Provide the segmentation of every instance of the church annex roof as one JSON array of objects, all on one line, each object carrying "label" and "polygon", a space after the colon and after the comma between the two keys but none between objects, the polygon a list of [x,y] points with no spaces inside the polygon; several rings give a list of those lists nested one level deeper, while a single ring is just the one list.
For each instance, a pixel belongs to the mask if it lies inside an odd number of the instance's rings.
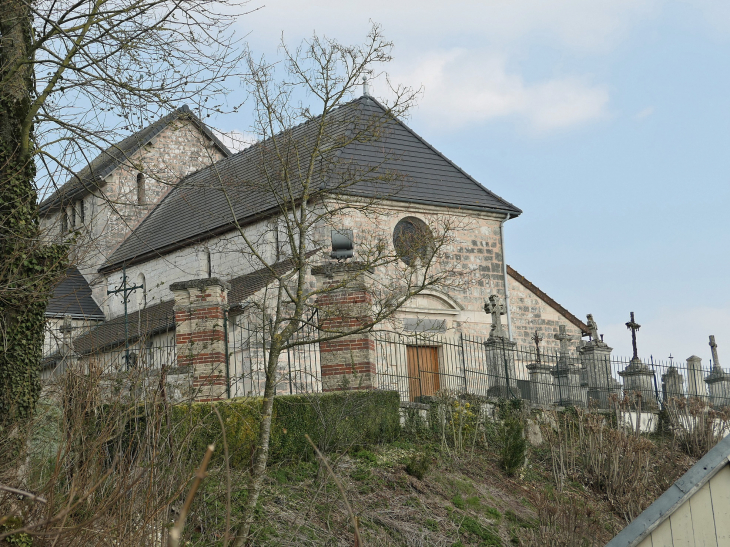
[{"label": "church annex roof", "polygon": [[[128,314],[127,318],[129,330],[129,340],[132,344],[142,337],[152,336],[175,329],[174,306],[174,300],[168,300]],[[292,269],[292,264],[290,260],[286,259],[272,265],[271,269],[263,268],[230,280],[230,289],[228,293],[228,303],[233,307],[240,304],[280,276]],[[120,315],[94,328],[89,332],[74,339],[73,344],[75,352],[82,355],[110,349],[123,344],[125,339],[124,316]],[[307,256],[311,256],[316,251],[312,251]]]},{"label": "church annex roof", "polygon": [[230,151],[215,135],[191,110],[186,104],[167,115],[104,150],[85,167],[71,178],[40,204],[40,210],[41,214],[54,210],[79,198],[104,185],[103,179],[140,149],[151,141],[174,121],[183,116],[191,120],[201,132],[205,134],[226,157],[231,155]]},{"label": "church annex roof", "polygon": [[590,332],[587,325],[558,303],[543,291],[515,270],[511,266],[507,265],[507,271],[508,275],[517,281],[527,289],[540,298],[544,302],[560,314],[567,320],[582,331],[586,335]]},{"label": "church annex roof", "polygon": [[46,317],[61,317],[68,315],[75,319],[104,319],[104,314],[92,297],[92,292],[86,280],[76,267],[70,267],[61,281],[54,289],[45,312]]},{"label": "church annex roof", "polygon": [[[333,131],[325,137],[332,140],[346,136],[350,128],[376,118],[382,126],[377,140],[355,140],[337,151],[332,157],[323,157],[324,166],[335,166],[319,182],[321,191],[366,197],[492,212],[517,216],[521,210],[482,186],[403,123],[391,116],[381,104],[369,97],[362,97],[343,106],[333,114]],[[263,169],[269,166],[265,157],[273,155],[273,140],[268,139],[186,177],[157,206],[117,249],[99,271],[112,271],[121,267],[121,263],[133,264],[230,230],[236,222],[242,225],[274,213],[277,209],[277,194],[266,187]],[[315,119],[274,137],[284,143],[284,153],[304,159],[312,149],[317,125]],[[346,189],[334,187],[339,176],[348,169],[366,174]],[[400,178],[397,184],[392,183],[393,178]]]},{"label": "church annex roof", "polygon": [[[635,547],[642,543],[646,538],[725,467],[730,464],[730,436],[726,436],[681,477],[665,492],[608,543],[605,547]],[[723,519],[727,519],[727,510],[718,506],[718,513],[712,519],[712,514],[702,519],[702,524],[706,526]],[[716,543],[712,541],[712,545],[726,545],[727,536],[718,535]],[[692,528],[694,520],[694,514],[690,523],[682,522],[682,526]],[[709,534],[715,535],[715,530],[711,530]],[[724,492],[720,496],[728,498]],[[673,545],[681,545],[678,540]]]}]

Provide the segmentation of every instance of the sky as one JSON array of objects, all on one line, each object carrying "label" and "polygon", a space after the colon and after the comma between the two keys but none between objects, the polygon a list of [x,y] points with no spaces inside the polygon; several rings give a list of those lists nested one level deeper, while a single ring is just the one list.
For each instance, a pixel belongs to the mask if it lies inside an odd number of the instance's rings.
[{"label": "sky", "polygon": [[[523,209],[523,214],[505,225],[506,262],[581,319],[591,312],[616,356],[631,355],[631,336],[625,325],[632,310],[642,326],[638,334],[639,356],[665,361],[670,355],[682,360],[694,354],[709,362],[708,335],[716,335],[721,360],[730,363],[730,214],[730,2],[713,0],[557,0],[405,1],[254,0],[247,6],[262,8],[239,19],[238,30],[254,51],[273,59],[282,34],[287,44],[295,44],[315,32],[348,43],[362,43],[372,21],[381,24],[384,35],[395,43],[393,62],[386,68],[394,81],[424,89],[407,122],[415,131],[490,190]],[[223,131],[247,131],[245,117],[230,115],[215,121]],[[371,94],[378,98],[380,81],[371,85]]]}]

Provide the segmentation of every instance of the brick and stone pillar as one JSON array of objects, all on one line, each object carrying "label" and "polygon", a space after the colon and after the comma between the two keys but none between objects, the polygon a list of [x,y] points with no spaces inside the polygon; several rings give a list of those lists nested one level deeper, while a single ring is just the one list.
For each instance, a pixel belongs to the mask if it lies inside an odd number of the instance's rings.
[{"label": "brick and stone pillar", "polygon": [[701,398],[706,398],[707,394],[702,372],[701,363],[702,359],[700,357],[693,355],[687,359],[688,383],[688,397]]},{"label": "brick and stone pillar", "polygon": [[226,397],[227,387],[225,325],[229,284],[217,278],[206,278],[173,283],[169,287],[174,294],[175,302],[174,307],[176,326],[176,341],[177,363],[179,367],[190,367],[192,376],[192,395],[195,400],[203,402],[219,400]]},{"label": "brick and stone pillar", "polygon": [[[372,299],[366,284],[367,280],[361,264],[354,262],[348,263],[328,264],[312,267],[312,273],[316,279],[318,289],[330,289],[316,297],[316,301],[319,317],[318,319],[322,338],[332,334],[346,333],[372,321]],[[320,358],[322,391],[372,389],[377,386],[376,355],[375,342],[370,332],[364,331],[320,342]]]}]

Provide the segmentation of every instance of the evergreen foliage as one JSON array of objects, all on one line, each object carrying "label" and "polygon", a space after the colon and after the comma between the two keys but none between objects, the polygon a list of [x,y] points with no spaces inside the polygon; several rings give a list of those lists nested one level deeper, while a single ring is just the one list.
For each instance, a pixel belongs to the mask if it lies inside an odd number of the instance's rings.
[{"label": "evergreen foliage", "polygon": [[[31,46],[32,20],[30,4],[22,2],[1,2],[0,31],[4,45],[13,43],[14,47],[0,47],[0,183],[0,254],[3,260],[0,270],[0,424],[31,415],[40,393],[39,366],[42,354],[45,320],[44,313],[51,290],[66,266],[67,250],[64,245],[44,245],[40,240],[39,212],[34,181],[36,170],[32,150],[33,134],[31,99],[33,92],[32,50]],[[29,64],[15,71],[9,70],[18,59],[27,59]]]}]

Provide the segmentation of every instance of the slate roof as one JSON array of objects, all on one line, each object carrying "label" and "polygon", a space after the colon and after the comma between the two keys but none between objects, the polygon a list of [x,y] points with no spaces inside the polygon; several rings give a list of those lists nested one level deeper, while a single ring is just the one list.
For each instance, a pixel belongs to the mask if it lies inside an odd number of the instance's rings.
[{"label": "slate roof", "polygon": [[679,479],[651,505],[608,543],[605,547],[634,547],[638,545],[676,510],[682,506],[689,498],[701,488],[726,465],[728,465],[730,456],[730,436],[726,436]]},{"label": "slate roof", "polygon": [[64,279],[55,287],[44,314],[48,317],[62,317],[67,314],[76,319],[104,319],[104,314],[92,297],[92,292],[86,280],[76,267],[71,267],[67,269]]},{"label": "slate roof", "polygon": [[174,121],[183,116],[189,118],[215,145],[226,157],[232,154],[227,148],[200,119],[196,117],[186,104],[146,127],[104,150],[85,167],[59,188],[39,205],[41,214],[54,210],[79,198],[104,185],[103,179],[140,149],[152,140]]},{"label": "slate roof", "polygon": [[581,330],[584,335],[588,335],[590,331],[587,325],[559,304],[542,290],[512,268],[508,264],[507,271],[509,276],[516,280],[560,314],[572,324]]},{"label": "slate roof", "polygon": [[[151,336],[164,332],[174,330],[175,326],[174,313],[174,301],[171,299],[128,314],[129,342],[134,342],[142,336]],[[232,307],[240,303],[268,285],[277,277],[292,269],[292,262],[288,259],[272,265],[273,272],[269,269],[263,268],[230,280],[230,289],[228,293],[228,303]],[[125,338],[124,319],[123,314],[96,327],[87,333],[74,339],[73,344],[75,352],[79,354],[86,354],[109,349],[124,343]],[[317,251],[311,251],[306,257],[312,256]]]},{"label": "slate roof", "polygon": [[[402,122],[392,117],[381,104],[369,97],[362,97],[336,110],[332,118],[331,132],[324,137],[332,142],[347,137],[355,125],[372,124],[381,131],[378,140],[370,142],[354,141],[332,155],[322,157],[325,175],[318,182],[320,190],[353,195],[501,213],[516,216],[522,211],[488,190],[437,151]],[[312,150],[317,125],[314,119],[266,141],[259,143],[188,176],[164,198],[148,216],[114,252],[99,272],[118,270],[122,263],[133,264],[230,230],[235,221],[242,225],[274,213],[277,209],[277,193],[281,188],[265,188],[263,169],[277,169],[276,163],[269,160],[273,155],[274,139],[289,157],[292,165]],[[348,170],[358,173],[357,182],[344,190],[336,186],[339,175]]]}]

